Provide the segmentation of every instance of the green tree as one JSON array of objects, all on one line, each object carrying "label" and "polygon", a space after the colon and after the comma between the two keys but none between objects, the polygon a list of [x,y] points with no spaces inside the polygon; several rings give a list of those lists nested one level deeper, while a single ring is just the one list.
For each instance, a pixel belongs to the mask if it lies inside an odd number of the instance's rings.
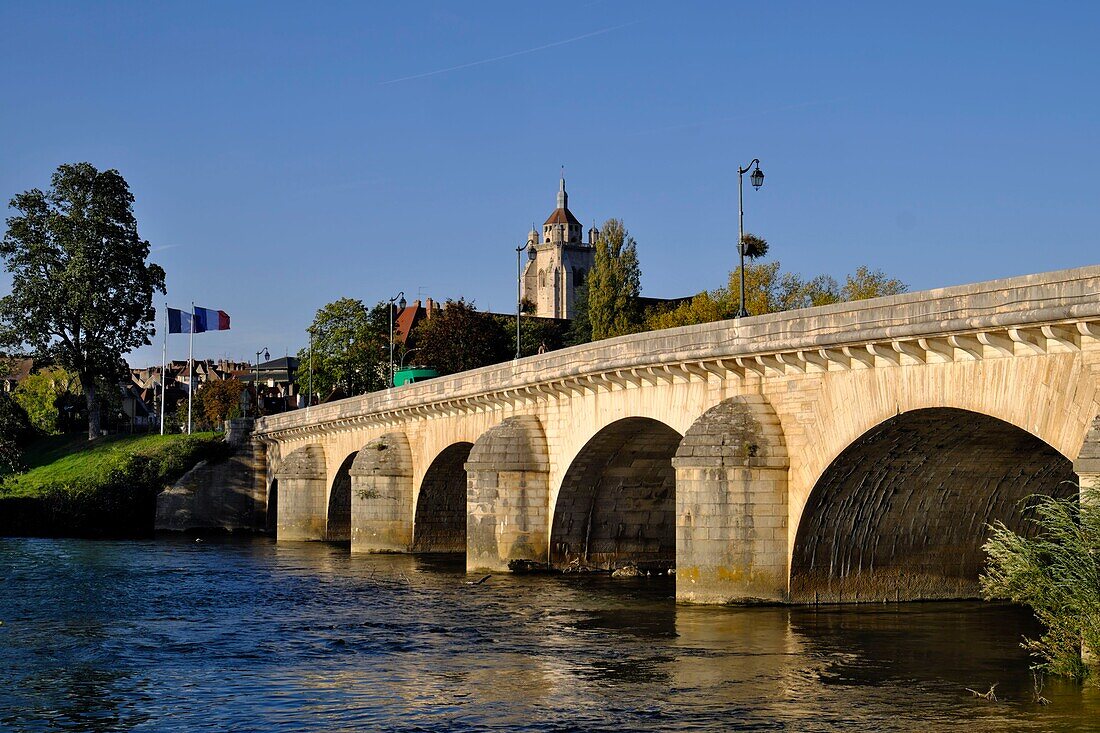
[{"label": "green tree", "polygon": [[981,578],[983,592],[989,598],[1003,598],[1031,607],[1047,631],[1039,639],[1026,639],[1024,645],[1038,658],[1040,667],[1052,673],[1082,679],[1090,674],[1089,666],[1081,659],[1082,643],[1087,649],[1100,650],[1100,486],[1081,486],[1079,498],[1061,499],[1045,496],[1034,497],[1027,518],[1037,526],[1038,532],[1032,538],[1017,534],[1000,522],[994,524],[984,548],[988,556],[986,569]]},{"label": "green tree", "polygon": [[637,331],[640,325],[640,315],[637,303],[640,292],[640,270],[635,241],[621,220],[613,218],[603,223],[595,248],[595,258],[594,265],[587,278],[588,309],[587,314],[591,327],[591,336],[594,341]]},{"label": "green tree", "polygon": [[0,477],[22,470],[22,449],[33,433],[33,429],[27,416],[23,410],[7,392],[0,392]]},{"label": "green tree", "polygon": [[[756,315],[824,305],[867,297],[904,292],[907,288],[900,280],[889,278],[880,271],[871,272],[867,267],[860,267],[854,274],[847,276],[845,287],[841,288],[834,277],[822,274],[807,280],[797,274],[783,271],[778,261],[760,263],[748,262],[745,267],[746,307],[750,314]],[[647,330],[705,323],[735,317],[739,303],[740,287],[740,271],[736,269],[729,274],[728,286],[698,295],[689,302],[670,309],[658,309],[647,313],[645,324]]]},{"label": "green tree", "polygon": [[477,368],[509,360],[514,354],[514,333],[510,334],[492,315],[477,311],[472,304],[461,299],[447,301],[440,312],[418,324],[413,334],[419,352],[417,360],[444,374],[448,374]]},{"label": "green tree", "polygon": [[37,358],[57,364],[77,375],[87,402],[89,440],[98,438],[100,430],[100,401],[96,383],[98,378],[115,377],[123,354],[151,342],[154,330],[153,292],[164,292],[164,270],[148,261],[149,243],[139,237],[133,210],[134,196],[117,170],[100,171],[87,163],[60,166],[52,177],[50,190],[31,189],[15,196],[8,205],[17,213],[9,217],[0,252],[12,277],[11,293],[0,299],[0,343],[16,347],[25,345],[34,349]]},{"label": "green tree", "polygon": [[[520,344],[520,354],[525,357],[537,354],[541,347],[548,351],[562,348],[566,343],[569,325],[566,321],[532,316],[524,316],[521,321]],[[494,319],[511,345],[513,356],[515,349],[515,316],[499,315],[494,315]]]},{"label": "green tree", "polygon": [[889,277],[881,270],[872,271],[866,266],[860,266],[855,273],[848,275],[841,296],[842,301],[854,301],[898,294],[906,292],[908,288],[902,281]]},{"label": "green tree", "polygon": [[226,420],[239,417],[241,413],[241,397],[245,390],[244,385],[235,378],[225,380],[213,380],[205,382],[197,391],[195,397],[202,412],[209,424],[219,427]]},{"label": "green tree", "polygon": [[62,417],[65,407],[71,407],[82,391],[76,376],[58,367],[50,367],[32,374],[21,381],[12,396],[26,414],[32,426],[40,432],[49,435],[62,434],[68,426]]},{"label": "green tree", "polygon": [[[318,310],[309,331],[312,335],[312,375],[313,395],[326,396],[338,388],[346,395],[360,394],[385,388],[388,379],[389,317],[389,302],[381,302],[369,311],[360,299],[341,298],[326,305]],[[310,382],[310,351],[308,347],[298,352],[299,365],[296,374],[297,383],[306,391]]]},{"label": "green tree", "polygon": [[592,342],[592,329],[589,317],[589,306],[588,285],[587,281],[575,289],[574,311],[566,337],[566,345],[574,345]]}]

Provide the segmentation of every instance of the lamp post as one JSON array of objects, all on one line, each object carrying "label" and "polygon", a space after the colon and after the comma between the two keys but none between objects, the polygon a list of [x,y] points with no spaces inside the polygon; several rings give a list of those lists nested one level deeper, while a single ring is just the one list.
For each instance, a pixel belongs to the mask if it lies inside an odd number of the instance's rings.
[{"label": "lamp post", "polygon": [[744,216],[743,209],[743,175],[751,169],[750,182],[756,190],[762,186],[764,179],[764,174],[760,168],[758,159],[753,159],[747,166],[738,168],[739,184],[739,238],[738,245],[740,260],[740,290],[739,309],[736,318],[745,317],[749,315],[745,305],[745,266],[744,262],[745,250],[743,220]]},{"label": "lamp post", "polygon": [[516,318],[516,348],[515,359],[517,360],[521,357],[520,346],[520,324],[522,305],[522,271],[521,254],[525,250],[533,243],[529,240],[521,246],[516,247],[517,261],[517,295]]},{"label": "lamp post", "polygon": [[405,365],[405,360],[411,353],[422,350],[422,347],[418,347],[416,348],[410,349],[404,352],[400,360],[399,366],[403,369]]},{"label": "lamp post", "polygon": [[266,347],[256,352],[254,389],[256,396],[256,404],[255,417],[259,417],[260,409],[259,367],[259,359],[262,354],[265,360],[266,361],[270,359],[270,355]]},{"label": "lamp post", "polygon": [[403,290],[389,300],[390,329],[389,338],[389,380],[388,387],[392,389],[395,376],[394,349],[394,304],[397,303],[403,311],[408,302],[405,300]]},{"label": "lamp post", "polygon": [[308,361],[309,359],[308,372],[308,386],[306,410],[307,420],[309,415],[313,396],[313,328],[312,326],[307,329],[309,336]]}]

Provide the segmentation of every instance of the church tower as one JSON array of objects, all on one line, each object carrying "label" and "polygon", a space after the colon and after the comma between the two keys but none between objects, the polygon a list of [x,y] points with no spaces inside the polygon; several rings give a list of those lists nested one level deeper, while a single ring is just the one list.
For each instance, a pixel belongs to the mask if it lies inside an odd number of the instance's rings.
[{"label": "church tower", "polygon": [[534,305],[534,315],[548,318],[571,319],[575,312],[576,289],[583,284],[594,263],[594,243],[597,230],[590,230],[590,242],[582,242],[583,232],[582,225],[569,209],[564,173],[560,180],[555,209],[544,223],[542,230],[532,229],[528,236],[528,261],[522,281],[522,299]]}]

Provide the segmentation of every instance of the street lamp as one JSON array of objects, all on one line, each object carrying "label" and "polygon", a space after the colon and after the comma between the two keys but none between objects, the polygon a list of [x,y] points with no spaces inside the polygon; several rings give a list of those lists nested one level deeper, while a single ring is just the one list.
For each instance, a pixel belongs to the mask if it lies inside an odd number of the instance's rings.
[{"label": "street lamp", "polygon": [[270,355],[266,347],[256,352],[255,371],[254,389],[256,396],[256,417],[259,417],[260,409],[259,369],[259,360],[261,355],[263,355],[265,361],[270,360]]},{"label": "street lamp", "polygon": [[404,310],[407,304],[402,291],[389,300],[390,329],[389,338],[389,373],[390,377],[388,387],[393,387],[395,376],[394,349],[394,304],[397,303],[401,310]]},{"label": "street lamp", "polygon": [[521,246],[516,247],[517,259],[517,295],[516,318],[516,348],[515,359],[521,358],[520,347],[520,324],[522,304],[522,269],[521,256],[522,252],[532,245],[532,240],[529,240]]},{"label": "street lamp", "polygon": [[411,353],[422,350],[422,347],[418,347],[416,348],[410,349],[404,352],[400,360],[399,366],[403,369],[405,365],[405,360]]},{"label": "street lamp", "polygon": [[747,166],[738,168],[739,184],[739,238],[738,245],[740,260],[740,297],[737,318],[745,317],[749,314],[745,306],[745,266],[744,262],[745,250],[743,219],[743,174],[751,170],[750,181],[754,189],[758,189],[763,185],[764,175],[760,168],[758,159],[753,159]]}]

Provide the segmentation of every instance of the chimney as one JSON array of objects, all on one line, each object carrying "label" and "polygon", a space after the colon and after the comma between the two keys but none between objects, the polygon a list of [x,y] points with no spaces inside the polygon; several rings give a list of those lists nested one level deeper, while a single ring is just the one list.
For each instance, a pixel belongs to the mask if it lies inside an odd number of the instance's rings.
[{"label": "chimney", "polygon": [[432,317],[432,313],[434,305],[434,302],[432,298],[428,297],[425,302],[426,312],[426,318],[429,319]]}]

